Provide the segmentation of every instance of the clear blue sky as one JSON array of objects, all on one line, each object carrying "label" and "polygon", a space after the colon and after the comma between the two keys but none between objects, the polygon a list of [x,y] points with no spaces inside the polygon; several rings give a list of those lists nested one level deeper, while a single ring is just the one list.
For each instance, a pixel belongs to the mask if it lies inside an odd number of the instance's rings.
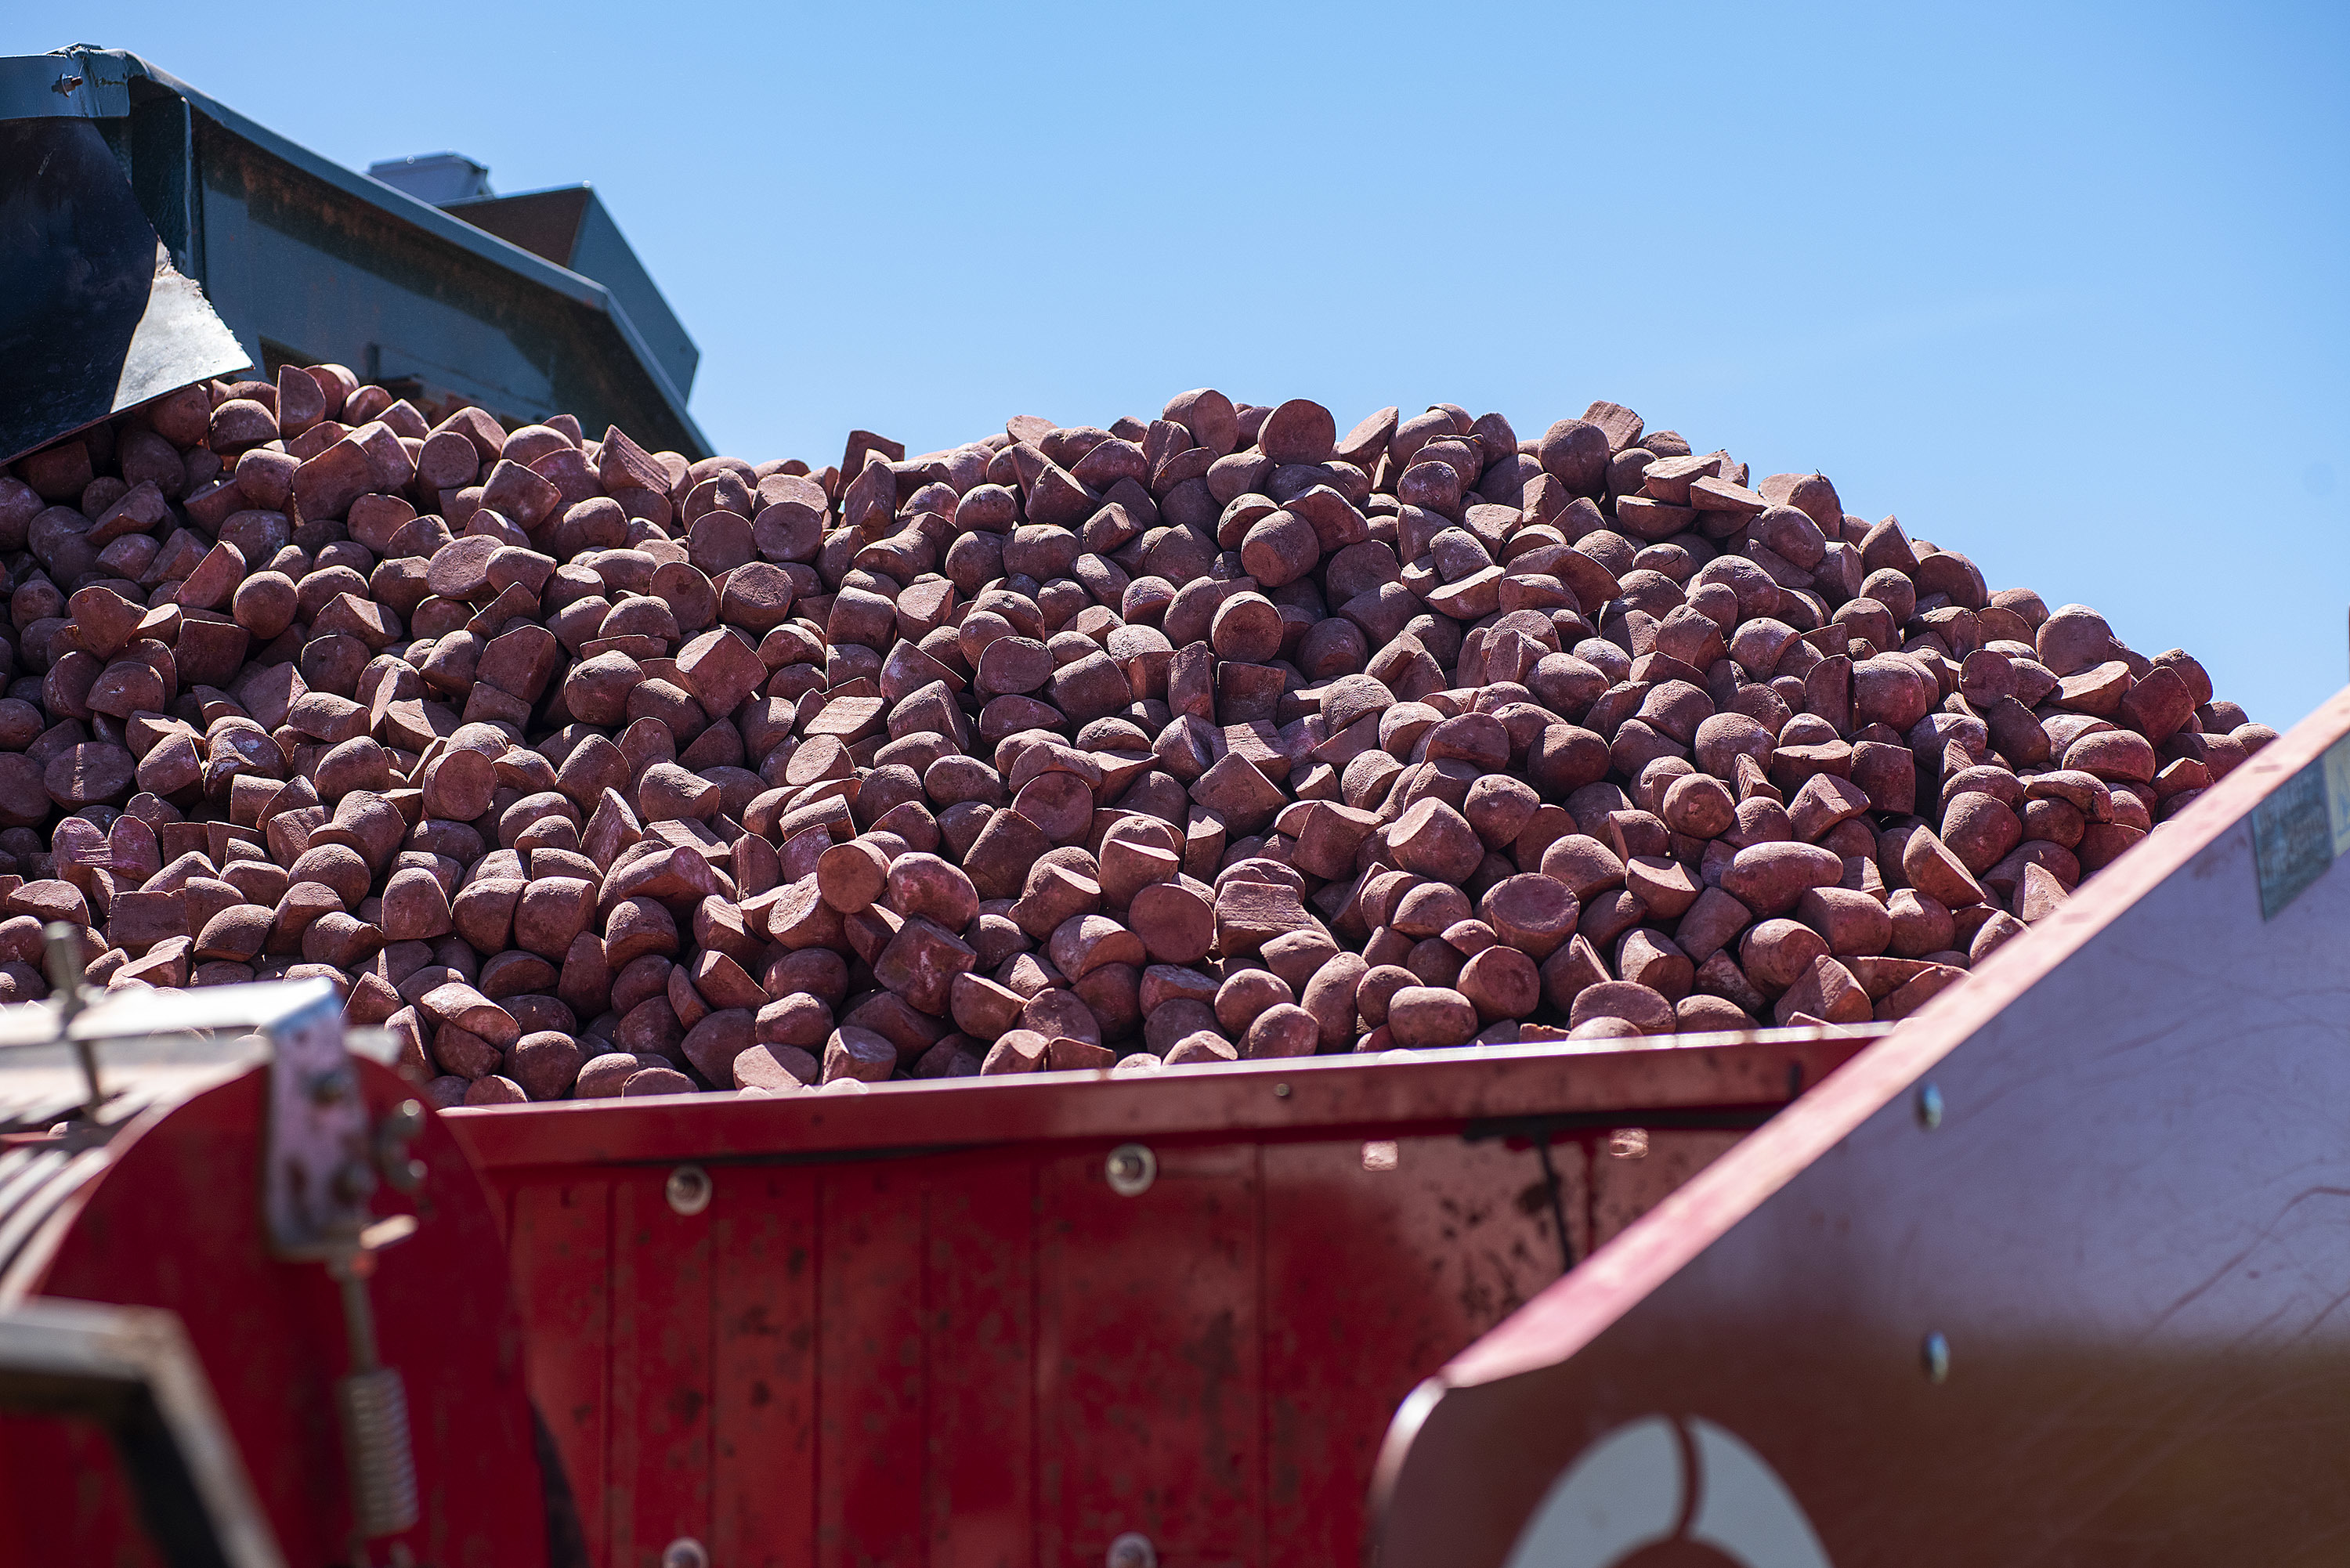
[{"label": "clear blue sky", "polygon": [[702,350],[691,406],[722,451],[832,462],[853,424],[926,450],[983,435],[1015,412],[1099,424],[1204,383],[1253,402],[1311,396],[1348,423],[1382,403],[1500,410],[1524,436],[1603,396],[1768,471],[1822,469],[1852,509],[1971,555],[1993,583],[2095,606],[2142,651],[2186,646],[2254,716],[2285,728],[2345,682],[2349,504],[2350,12],[2329,6],[1401,6],[571,5],[439,13],[261,5],[223,18],[202,5],[15,0],[0,21],[0,49],[30,53],[80,39],[129,49],[342,163],[451,148],[487,163],[501,192],[592,180]]}]

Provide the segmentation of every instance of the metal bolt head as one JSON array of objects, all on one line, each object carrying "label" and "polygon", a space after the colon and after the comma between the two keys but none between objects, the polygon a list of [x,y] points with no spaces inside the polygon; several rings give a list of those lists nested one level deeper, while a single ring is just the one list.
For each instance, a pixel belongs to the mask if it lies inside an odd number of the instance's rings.
[{"label": "metal bolt head", "polygon": [[1939,1127],[1944,1116],[1944,1101],[1942,1093],[1934,1083],[1929,1082],[1921,1085],[1917,1096],[1916,1112],[1920,1126],[1929,1130]]},{"label": "metal bolt head", "polygon": [[1950,1371],[1950,1349],[1946,1338],[1940,1332],[1930,1332],[1926,1335],[1921,1347],[1921,1359],[1924,1370],[1930,1382],[1939,1386],[1946,1381]]},{"label": "metal bolt head", "polygon": [[1284,1099],[1290,1097],[1292,1092],[1291,1087],[1287,1083],[1276,1083],[1274,1087],[1274,1097]]},{"label": "metal bolt head", "polygon": [[[702,1213],[710,1205],[713,1189],[712,1179],[704,1168],[696,1165],[681,1165],[671,1171],[665,1183],[664,1195],[669,1205],[679,1216],[689,1217]],[[702,1550],[697,1543],[682,1539],[681,1543],[692,1546],[697,1552]]]},{"label": "metal bolt head", "polygon": [[1118,1146],[1106,1159],[1105,1172],[1108,1186],[1119,1196],[1132,1198],[1146,1192],[1155,1181],[1157,1168],[1155,1155],[1146,1145],[1134,1143]]},{"label": "metal bolt head", "polygon": [[423,1129],[424,1115],[421,1103],[410,1098],[391,1107],[375,1126],[373,1144],[376,1162],[384,1181],[400,1193],[411,1193],[419,1189],[428,1171],[422,1160],[408,1157],[408,1143]]},{"label": "metal bolt head", "polygon": [[378,1183],[377,1173],[371,1167],[359,1160],[351,1160],[338,1168],[332,1179],[337,1199],[347,1204],[357,1205],[364,1202],[373,1194]]},{"label": "metal bolt head", "polygon": [[680,1537],[668,1544],[663,1550],[660,1561],[661,1568],[710,1568],[710,1555],[705,1546],[693,1537]]},{"label": "metal bolt head", "polygon": [[1617,1128],[1609,1135],[1607,1152],[1611,1158],[1627,1160],[1644,1159],[1649,1154],[1650,1143],[1648,1130],[1639,1127]]},{"label": "metal bolt head", "polygon": [[1157,1568],[1158,1562],[1154,1545],[1149,1538],[1138,1532],[1128,1532],[1121,1534],[1112,1542],[1106,1554],[1106,1568]]}]

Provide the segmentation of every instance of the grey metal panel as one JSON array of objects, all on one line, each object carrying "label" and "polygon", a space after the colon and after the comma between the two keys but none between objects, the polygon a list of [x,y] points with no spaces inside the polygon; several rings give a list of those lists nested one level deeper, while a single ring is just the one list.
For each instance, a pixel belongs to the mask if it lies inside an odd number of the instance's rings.
[{"label": "grey metal panel", "polygon": [[[207,282],[217,306],[257,365],[263,364],[264,340],[297,351],[311,362],[343,362],[363,376],[418,377],[452,385],[501,413],[536,419],[557,411],[546,367],[523,352],[510,336],[479,332],[471,300],[453,300],[435,294],[435,270],[428,258],[410,277],[383,265],[391,257],[359,254],[371,236],[366,229],[317,222],[317,211],[282,189],[256,189],[242,176],[250,171],[233,150],[208,150],[203,202],[209,262]],[[463,346],[463,371],[410,345]]]},{"label": "grey metal panel", "polygon": [[456,200],[489,194],[486,168],[452,151],[371,161],[366,171],[369,176],[429,202],[443,206]]},{"label": "grey metal panel", "polygon": [[[582,307],[451,244],[381,205],[339,201],[311,174],[201,116],[196,130],[209,286],[216,305],[246,346],[258,355],[271,343],[297,358],[345,363],[369,379],[419,380],[429,396],[456,393],[513,421],[536,420],[563,410],[618,424],[648,446],[706,453],[707,443],[665,393],[669,381],[628,336],[626,313]],[[477,233],[435,212],[439,222]],[[605,291],[565,270],[561,276]]]},{"label": "grey metal panel", "polygon": [[[529,198],[577,192],[583,202],[567,255],[555,259],[570,270],[600,282],[613,294],[676,386],[690,389],[698,366],[699,351],[590,184],[583,184],[451,202],[441,209],[472,222],[484,210]],[[493,221],[486,225],[495,234],[503,226]]]},{"label": "grey metal panel", "polygon": [[672,312],[607,210],[591,188],[571,264],[572,269],[602,282],[626,307],[629,317],[677,386],[690,388],[698,367],[699,349]]}]

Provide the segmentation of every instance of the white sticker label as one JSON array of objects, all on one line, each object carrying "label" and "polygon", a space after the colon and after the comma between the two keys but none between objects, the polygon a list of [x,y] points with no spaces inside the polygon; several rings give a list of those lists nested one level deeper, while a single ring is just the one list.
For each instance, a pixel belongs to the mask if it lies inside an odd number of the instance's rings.
[{"label": "white sticker label", "polygon": [[2254,808],[2252,833],[2263,920],[2272,919],[2330,867],[2335,857],[2350,848],[2350,737],[2281,784]]}]

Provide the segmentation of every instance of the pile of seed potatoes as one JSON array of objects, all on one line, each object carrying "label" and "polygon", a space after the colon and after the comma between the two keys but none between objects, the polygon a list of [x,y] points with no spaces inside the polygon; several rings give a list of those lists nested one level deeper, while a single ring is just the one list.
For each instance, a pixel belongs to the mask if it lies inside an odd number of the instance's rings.
[{"label": "pile of seed potatoes", "polygon": [[2093,610],[1989,586],[1967,557],[1852,514],[1820,473],[1762,476],[1605,401],[1525,441],[1498,414],[1383,409],[1346,431],[1315,402],[1246,405],[1203,389],[1102,429],[1019,417],[981,441],[921,456],[858,431],[835,467],[659,453],[562,417],[509,431],[478,409],[441,421],[332,364],[188,389],[14,463],[0,483],[0,549],[12,587],[0,736],[0,997],[40,997],[43,923],[78,922],[93,982],[162,989],[318,974],[344,988],[353,1021],[389,1027],[442,1106],[1110,1067],[1125,1074],[1254,1058],[1905,1017],[2269,741],[2182,650],[2140,656]]}]

